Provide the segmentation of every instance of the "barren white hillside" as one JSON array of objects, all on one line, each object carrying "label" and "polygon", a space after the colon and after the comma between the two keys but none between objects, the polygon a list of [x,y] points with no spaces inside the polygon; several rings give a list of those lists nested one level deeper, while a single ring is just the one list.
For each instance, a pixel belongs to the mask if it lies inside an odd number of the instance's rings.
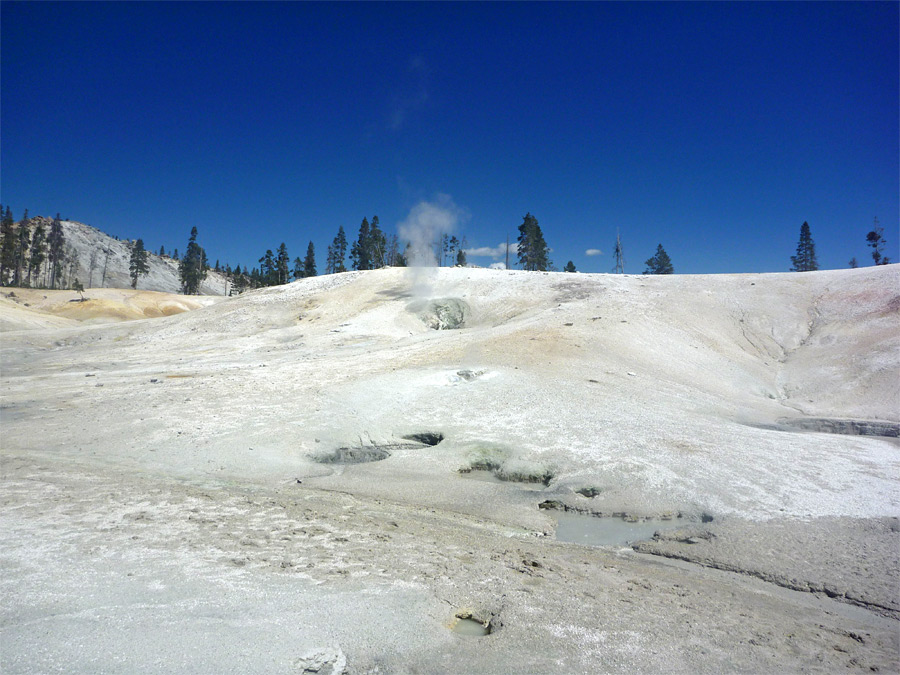
[{"label": "barren white hillside", "polygon": [[[66,277],[71,280],[78,279],[85,288],[131,288],[131,280],[129,271],[132,241],[116,239],[93,227],[76,221],[62,221],[67,256]],[[181,286],[177,261],[167,256],[160,256],[148,250],[148,261],[149,273],[138,278],[138,289],[174,293],[180,292]],[[199,288],[202,295],[226,295],[226,278],[211,269]],[[49,231],[51,220],[43,218],[45,230]]]},{"label": "barren white hillside", "polygon": [[[389,269],[318,277],[221,300],[179,315],[112,323],[28,321],[22,312],[67,313],[2,302],[2,454],[8,509],[3,518],[4,672],[26,672],[37,648],[36,670],[52,670],[70,633],[80,637],[96,617],[106,640],[65,662],[86,671],[95,658],[148,671],[304,672],[456,671],[507,672],[790,670],[896,668],[900,525],[900,266],[795,274],[698,276],[589,275],[462,269]],[[596,523],[611,515],[669,519],[681,529],[631,549],[589,548],[552,540],[563,509]],[[447,627],[468,614],[492,628],[485,638],[461,637]],[[153,662],[131,638],[148,630],[159,645]],[[179,634],[202,630],[209,646],[192,653]],[[36,540],[55,577],[32,560],[28,542]],[[113,574],[104,560],[136,576],[134,583]],[[43,652],[29,626],[46,625]],[[133,603],[153,604],[122,625]],[[94,571],[99,587],[67,564]],[[157,621],[181,627],[168,633]]]}]

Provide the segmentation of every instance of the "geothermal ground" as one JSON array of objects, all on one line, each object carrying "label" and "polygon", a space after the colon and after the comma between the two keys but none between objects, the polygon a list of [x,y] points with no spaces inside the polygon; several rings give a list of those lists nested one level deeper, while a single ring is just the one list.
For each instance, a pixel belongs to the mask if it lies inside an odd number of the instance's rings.
[{"label": "geothermal ground", "polygon": [[456,269],[384,270],[324,276],[230,298],[188,298],[158,293],[89,289],[82,304],[75,293],[19,290],[0,300],[2,336],[2,489],[0,493],[0,670],[5,673],[208,673],[579,672],[898,672],[900,644],[900,267],[896,266],[803,274],[641,277]]}]

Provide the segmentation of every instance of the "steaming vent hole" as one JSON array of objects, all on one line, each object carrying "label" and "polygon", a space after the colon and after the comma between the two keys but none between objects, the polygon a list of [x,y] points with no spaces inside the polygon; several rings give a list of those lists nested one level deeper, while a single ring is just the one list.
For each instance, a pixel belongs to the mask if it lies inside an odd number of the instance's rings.
[{"label": "steaming vent hole", "polygon": [[420,319],[430,328],[434,330],[450,330],[462,328],[470,313],[470,308],[466,302],[457,298],[444,298],[430,301],[425,308],[419,315]]}]

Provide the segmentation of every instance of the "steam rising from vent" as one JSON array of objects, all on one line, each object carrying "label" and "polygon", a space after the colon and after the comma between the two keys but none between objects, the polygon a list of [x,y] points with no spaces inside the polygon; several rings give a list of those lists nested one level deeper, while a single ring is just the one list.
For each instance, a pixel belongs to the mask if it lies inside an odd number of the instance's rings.
[{"label": "steam rising from vent", "polygon": [[455,204],[449,195],[438,193],[433,201],[421,201],[412,208],[407,218],[399,224],[398,231],[401,237],[409,242],[408,264],[411,275],[412,292],[415,297],[425,300],[432,298],[431,277],[435,274],[438,260],[437,256],[442,236],[452,234],[461,220],[467,217],[467,212]]},{"label": "steam rising from vent", "polygon": [[450,196],[445,194],[438,194],[434,201],[421,201],[412,208],[407,218],[399,224],[398,229],[401,238],[409,241],[410,245],[408,264],[414,267],[437,267],[435,248],[443,234],[454,234],[460,221],[466,217],[466,211],[455,204]]}]

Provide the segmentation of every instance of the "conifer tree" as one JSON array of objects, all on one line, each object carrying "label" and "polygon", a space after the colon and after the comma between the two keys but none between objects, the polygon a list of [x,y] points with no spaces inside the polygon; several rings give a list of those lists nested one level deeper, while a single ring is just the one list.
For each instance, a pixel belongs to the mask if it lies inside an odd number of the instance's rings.
[{"label": "conifer tree", "polygon": [[650,258],[645,262],[646,268],[643,274],[672,274],[674,270],[671,260],[661,244],[659,244],[656,251],[655,255]]},{"label": "conifer tree", "polygon": [[353,269],[358,270],[367,270],[371,269],[370,247],[371,246],[370,235],[370,226],[367,218],[365,216],[361,223],[357,240],[353,243],[350,253]]},{"label": "conifer tree", "polygon": [[804,222],[801,227],[799,240],[796,255],[791,257],[792,266],[790,271],[794,271],[798,272],[819,270],[815,250],[815,245],[811,235],[810,228],[807,222]]},{"label": "conifer tree", "polygon": [[347,253],[347,248],[348,244],[345,232],[343,227],[339,226],[338,232],[332,244],[334,255],[334,273],[339,273],[348,271],[345,264]]},{"label": "conifer tree", "polygon": [[528,212],[519,227],[518,246],[518,261],[524,270],[533,271],[545,271],[550,267],[549,250],[536,218]]},{"label": "conifer tree", "polygon": [[460,245],[459,239],[455,235],[447,237],[447,247],[446,245],[448,259],[450,266],[455,265]]},{"label": "conifer tree", "polygon": [[259,260],[260,266],[259,271],[255,270],[258,284],[264,286],[271,286],[277,284],[277,269],[274,255],[271,249],[267,249],[266,253]]},{"label": "conifer tree", "polygon": [[46,234],[42,223],[38,222],[32,234],[30,245],[30,253],[28,271],[28,281],[30,285],[34,277],[39,275],[41,267],[46,258],[47,249],[46,240]]},{"label": "conifer tree", "polygon": [[877,216],[874,220],[873,230],[867,234],[867,244],[873,248],[872,257],[876,265],[883,265],[891,263],[888,257],[883,257],[882,252],[886,242],[883,236],[883,229],[879,224]]},{"label": "conifer tree", "polygon": [[239,264],[233,273],[232,282],[233,283],[231,291],[232,294],[236,293],[239,294],[245,291],[249,283],[249,277],[246,273],[242,272]]},{"label": "conifer tree", "polygon": [[293,271],[292,273],[294,281],[304,277],[304,273],[303,262],[299,256],[294,259]]},{"label": "conifer tree", "polygon": [[303,262],[303,277],[313,277],[317,275],[315,259],[314,245],[311,240],[308,245],[307,252]]},{"label": "conifer tree", "polygon": [[439,252],[438,258],[440,267],[444,266],[451,252],[452,248],[450,235],[444,234],[440,236],[438,248]]},{"label": "conifer tree", "polygon": [[192,227],[187,248],[183,257],[180,261],[179,268],[183,293],[187,295],[199,294],[201,283],[208,273],[204,264],[205,253],[196,241],[198,232],[196,227]]},{"label": "conifer tree", "polygon": [[569,260],[563,269],[564,272],[570,273],[574,273],[577,271],[573,261]]},{"label": "conifer tree", "polygon": [[13,284],[16,286],[21,286],[23,281],[23,275],[27,271],[29,255],[30,241],[30,234],[28,224],[27,209],[25,215],[18,225],[18,229],[16,233],[14,251],[14,267]]},{"label": "conifer tree", "polygon": [[65,242],[63,230],[59,213],[52,222],[50,232],[48,238],[48,261],[50,265],[50,287],[55,289],[65,258]]},{"label": "conifer tree", "polygon": [[132,288],[136,289],[138,278],[149,273],[149,265],[148,252],[145,250],[143,241],[139,238],[132,247],[129,267],[132,284]]},{"label": "conifer tree", "polygon": [[290,270],[289,268],[290,260],[287,250],[286,244],[282,242],[278,249],[275,267],[276,265],[276,284],[284,284],[288,283]]},{"label": "conifer tree", "polygon": [[16,236],[14,219],[9,205],[7,205],[0,221],[0,236],[2,236],[2,241],[0,241],[0,283],[4,284],[8,283],[8,278],[15,264],[15,254]]},{"label": "conifer tree", "polygon": [[371,221],[368,242],[368,256],[370,264],[370,269],[382,267],[386,265],[386,250],[387,244],[385,235],[379,226],[379,220],[376,214]]}]

